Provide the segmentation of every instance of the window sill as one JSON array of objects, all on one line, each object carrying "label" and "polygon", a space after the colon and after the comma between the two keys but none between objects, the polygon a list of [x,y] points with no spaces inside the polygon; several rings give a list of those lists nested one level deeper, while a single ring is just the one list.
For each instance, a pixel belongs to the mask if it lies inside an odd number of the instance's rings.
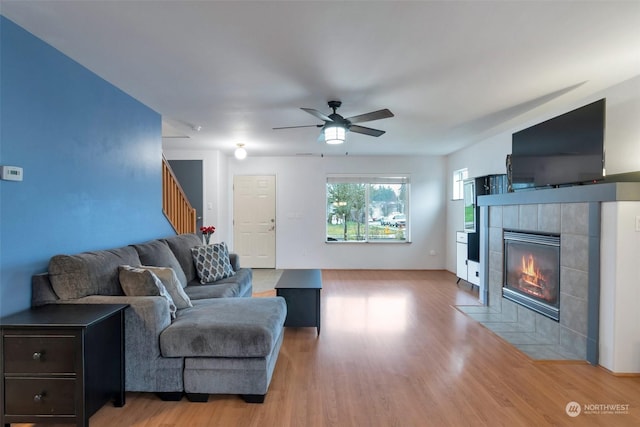
[{"label": "window sill", "polygon": [[324,243],[333,245],[334,244],[394,244],[413,243],[408,240],[393,240],[380,240],[364,241],[350,240],[346,241],[340,240],[331,241],[325,240]]}]

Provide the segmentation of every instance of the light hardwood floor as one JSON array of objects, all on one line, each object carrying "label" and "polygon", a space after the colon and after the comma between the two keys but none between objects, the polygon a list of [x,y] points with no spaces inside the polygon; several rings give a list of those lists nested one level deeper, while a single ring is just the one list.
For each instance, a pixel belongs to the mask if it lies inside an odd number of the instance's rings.
[{"label": "light hardwood floor", "polygon": [[[322,332],[318,339],[314,328],[288,328],[265,404],[247,404],[237,396],[211,396],[208,403],[162,402],[152,394],[128,393],[125,408],[114,408],[109,403],[91,418],[91,427],[131,426],[140,427],[209,426],[264,426],[268,427],[359,426],[640,426],[640,377],[617,377],[603,369],[583,363],[535,362],[458,310],[453,306],[477,304],[477,296],[464,285],[456,286],[454,274],[442,271],[361,271],[323,270],[322,311]],[[572,401],[585,405],[618,405],[624,414],[604,414],[605,407],[590,406],[592,413],[569,417],[564,408]]]}]

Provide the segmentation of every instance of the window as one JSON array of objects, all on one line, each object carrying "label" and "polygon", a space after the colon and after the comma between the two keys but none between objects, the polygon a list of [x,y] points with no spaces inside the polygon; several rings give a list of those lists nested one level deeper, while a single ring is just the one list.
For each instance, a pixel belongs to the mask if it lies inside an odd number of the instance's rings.
[{"label": "window", "polygon": [[463,181],[468,178],[468,172],[467,168],[463,168],[453,172],[453,191],[452,200],[459,200],[463,199]]},{"label": "window", "polygon": [[410,242],[409,234],[410,226],[409,203],[410,181],[408,176],[349,176],[342,175],[327,177],[326,190],[326,241],[331,242]]}]

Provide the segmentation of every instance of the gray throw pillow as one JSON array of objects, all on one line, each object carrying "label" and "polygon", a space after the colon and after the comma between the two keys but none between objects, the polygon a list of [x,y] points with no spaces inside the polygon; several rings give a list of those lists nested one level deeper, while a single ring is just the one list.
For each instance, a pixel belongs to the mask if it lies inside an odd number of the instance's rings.
[{"label": "gray throw pillow", "polygon": [[191,249],[192,255],[200,281],[203,284],[214,282],[235,275],[235,273],[230,263],[228,251],[226,244],[224,242],[210,245],[198,246]]},{"label": "gray throw pillow", "polygon": [[183,288],[187,286],[187,278],[179,262],[166,242],[161,240],[154,240],[146,243],[133,245],[138,254],[141,265],[147,265],[173,268]]},{"label": "gray throw pillow", "polygon": [[168,301],[171,318],[175,319],[176,306],[171,296],[161,281],[152,271],[143,268],[124,265],[118,267],[120,284],[126,296],[162,296]]},{"label": "gray throw pillow", "polygon": [[141,268],[149,270],[155,274],[161,281],[167,290],[176,306],[177,309],[182,309],[192,307],[194,307],[189,297],[185,292],[175,272],[172,268],[167,267],[145,266],[139,267]]}]

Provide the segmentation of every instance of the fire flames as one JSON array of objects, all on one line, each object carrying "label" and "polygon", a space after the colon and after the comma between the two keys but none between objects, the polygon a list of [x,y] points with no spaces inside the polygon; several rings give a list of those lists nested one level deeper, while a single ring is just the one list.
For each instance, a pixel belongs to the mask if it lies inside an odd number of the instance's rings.
[{"label": "fire flames", "polygon": [[519,281],[520,289],[533,295],[547,299],[551,297],[551,292],[547,285],[547,280],[540,270],[536,265],[534,256],[530,254],[526,256],[522,256],[521,268]]},{"label": "fire flames", "polygon": [[539,283],[544,282],[544,278],[537,267],[533,255],[529,254],[526,258],[522,255],[521,280],[532,286],[539,287],[543,286]]}]

